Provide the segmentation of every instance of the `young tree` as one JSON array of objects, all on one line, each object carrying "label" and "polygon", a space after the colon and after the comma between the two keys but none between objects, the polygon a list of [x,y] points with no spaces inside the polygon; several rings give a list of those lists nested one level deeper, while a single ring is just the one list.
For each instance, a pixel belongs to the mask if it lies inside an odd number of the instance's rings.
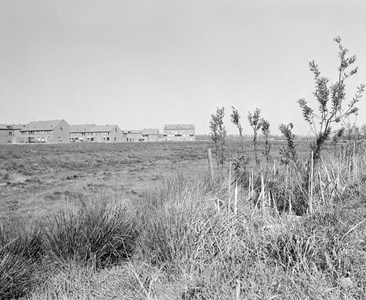
[{"label": "young tree", "polygon": [[212,114],[209,128],[210,126],[211,131],[210,135],[212,140],[214,141],[216,153],[216,157],[217,165],[219,169],[221,165],[221,169],[222,169],[224,164],[225,158],[224,149],[225,151],[225,144],[226,130],[223,121],[224,115],[225,117],[224,107],[220,108],[216,108],[216,114]]},{"label": "young tree", "polygon": [[241,116],[239,114],[238,110],[234,107],[232,106],[233,111],[231,115],[231,122],[238,127],[239,132],[241,141],[241,144],[242,154],[244,154],[244,147],[243,136],[242,131],[243,131],[240,120]]},{"label": "young tree", "polygon": [[256,108],[253,114],[250,113],[252,112],[248,112],[248,120],[253,130],[254,135],[253,136],[253,144],[255,156],[255,160],[257,165],[259,165],[258,152],[257,139],[258,131],[262,126],[262,120],[260,115],[261,111],[260,109]]},{"label": "young tree", "polygon": [[299,161],[295,143],[294,141],[295,137],[295,136],[292,132],[293,126],[292,122],[287,125],[283,124],[280,124],[279,129],[284,136],[286,140],[287,144],[285,148],[283,147],[280,148],[281,160],[283,163],[288,164],[291,162],[295,165],[294,166],[298,167],[298,161]]},{"label": "young tree", "polygon": [[340,36],[333,39],[338,45],[339,50],[338,55],[340,61],[338,69],[338,77],[337,81],[329,86],[329,79],[325,77],[321,76],[318,66],[314,61],[309,62],[310,70],[314,73],[314,77],[316,85],[315,91],[313,93],[319,105],[319,114],[316,114],[312,108],[307,103],[304,99],[300,99],[298,102],[302,110],[304,118],[309,124],[315,136],[315,140],[310,145],[313,154],[314,164],[320,157],[320,153],[325,142],[329,139],[331,132],[331,127],[332,123],[338,123],[348,117],[357,113],[358,109],[356,105],[362,96],[365,88],[363,84],[357,87],[357,92],[349,103],[347,108],[345,110],[342,105],[345,100],[345,80],[349,77],[357,73],[358,67],[347,71],[356,61],[356,56],[347,57],[348,50],[342,46]]},{"label": "young tree", "polygon": [[265,142],[265,148],[263,152],[263,153],[266,158],[266,159],[268,163],[271,159],[270,151],[271,149],[271,144],[269,140],[270,130],[270,124],[268,120],[264,119],[262,119],[262,132]]}]

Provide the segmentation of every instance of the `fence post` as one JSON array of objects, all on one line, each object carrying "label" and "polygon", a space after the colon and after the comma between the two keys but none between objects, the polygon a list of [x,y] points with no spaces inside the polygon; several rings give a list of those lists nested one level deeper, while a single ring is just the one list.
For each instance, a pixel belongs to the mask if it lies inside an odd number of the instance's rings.
[{"label": "fence post", "polygon": [[308,205],[309,213],[312,214],[313,212],[313,193],[314,175],[314,168],[313,151],[311,154],[311,159],[310,164],[311,162],[310,169],[310,174],[309,178],[310,182],[309,187],[310,191],[309,196],[309,201]]},{"label": "fence post", "polygon": [[208,157],[209,173],[210,177],[210,181],[211,185],[213,183],[214,175],[213,165],[212,158],[211,149],[209,148],[207,149]]}]

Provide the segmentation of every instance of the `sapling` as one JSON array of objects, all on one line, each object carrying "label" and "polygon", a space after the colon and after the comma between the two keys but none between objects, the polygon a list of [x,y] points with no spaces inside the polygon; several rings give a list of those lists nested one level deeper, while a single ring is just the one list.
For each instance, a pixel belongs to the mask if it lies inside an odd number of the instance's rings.
[{"label": "sapling", "polygon": [[233,111],[231,115],[231,122],[238,127],[240,137],[241,141],[241,146],[242,154],[244,154],[244,147],[243,136],[242,131],[243,131],[240,120],[241,116],[239,114],[238,110],[234,107],[232,106]]},{"label": "sapling", "polygon": [[353,115],[357,114],[358,110],[356,106],[362,96],[365,88],[364,83],[357,87],[357,91],[345,110],[342,105],[345,100],[345,80],[349,77],[357,73],[358,67],[348,70],[356,61],[356,56],[347,57],[348,50],[342,46],[340,36],[333,39],[338,45],[339,50],[338,55],[340,61],[338,69],[338,77],[337,81],[329,86],[329,79],[325,77],[321,76],[318,66],[314,61],[309,62],[310,70],[314,73],[314,77],[316,85],[315,91],[313,93],[319,105],[319,114],[315,113],[303,98],[298,101],[303,113],[304,118],[308,123],[316,139],[310,144],[314,165],[320,157],[320,153],[325,143],[330,137],[332,124],[341,122]]},{"label": "sapling", "polygon": [[216,108],[216,114],[212,114],[209,128],[210,126],[211,131],[210,135],[215,145],[216,157],[216,158],[218,169],[222,169],[224,164],[225,158],[224,149],[225,151],[225,144],[226,130],[223,121],[224,115],[225,117],[224,107],[220,108]]},{"label": "sapling", "polygon": [[253,114],[250,112],[248,112],[248,120],[253,130],[253,145],[255,157],[255,159],[257,166],[260,164],[258,157],[258,150],[257,141],[258,131],[262,126],[262,120],[260,115],[261,111],[260,109],[256,108]]},{"label": "sapling", "polygon": [[294,143],[295,136],[292,132],[293,126],[292,122],[287,125],[283,124],[280,124],[279,129],[284,136],[286,140],[286,147],[282,147],[280,148],[281,160],[282,163],[288,164],[291,162],[296,166],[300,165],[299,164],[299,159],[296,148],[295,141]]},{"label": "sapling", "polygon": [[270,155],[271,148],[271,144],[269,140],[270,128],[270,124],[268,120],[264,119],[262,119],[262,132],[265,142],[265,148],[263,152],[264,155],[268,163],[271,159],[271,153]]},{"label": "sapling", "polygon": [[241,153],[238,153],[238,155],[234,160],[232,164],[233,169],[235,176],[235,180],[239,182],[240,184],[244,185],[248,183],[248,176],[247,167],[249,163],[249,159],[248,155],[245,154],[244,148],[244,144],[242,130],[243,132],[242,126],[240,120],[241,116],[239,114],[238,110],[233,107],[232,106],[233,111],[231,115],[231,122],[238,127],[240,137],[241,141]]}]

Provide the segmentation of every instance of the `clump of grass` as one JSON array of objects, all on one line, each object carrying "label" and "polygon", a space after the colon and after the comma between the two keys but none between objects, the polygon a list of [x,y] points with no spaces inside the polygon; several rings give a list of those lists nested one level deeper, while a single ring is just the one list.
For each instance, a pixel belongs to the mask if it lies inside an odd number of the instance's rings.
[{"label": "clump of grass", "polygon": [[74,262],[85,264],[91,264],[94,268],[99,268],[122,261],[128,258],[132,255],[135,248],[135,241],[137,234],[132,216],[126,203],[118,199],[111,200],[104,197],[101,199],[87,199],[81,198],[78,205],[72,205],[54,214],[46,225],[45,233],[44,246],[48,258],[54,261],[63,263]]},{"label": "clump of grass", "polygon": [[211,192],[208,190],[209,182],[199,181],[195,181],[180,174],[166,181],[160,191],[147,195],[138,206],[139,214],[141,222],[139,226],[140,236],[140,248],[144,257],[150,261],[150,263],[160,265],[166,263],[172,263],[183,260],[197,259],[202,254],[201,251],[206,251],[203,247],[208,234],[212,231],[212,226],[216,222],[215,215],[215,201],[209,202],[205,195]]},{"label": "clump of grass", "polygon": [[285,270],[311,275],[319,273],[326,275],[328,279],[333,285],[337,285],[340,279],[351,276],[355,283],[364,280],[365,272],[363,265],[366,257],[366,253],[359,250],[362,245],[362,240],[365,236],[364,231],[365,227],[357,228],[351,222],[348,211],[340,211],[336,209],[329,212],[318,212],[301,220],[296,226],[291,227],[283,232],[269,236],[265,244],[267,251],[267,257]]},{"label": "clump of grass", "polygon": [[4,222],[0,223],[0,299],[14,299],[26,295],[37,281],[37,279],[34,274],[36,270],[40,267],[40,261],[42,253],[41,230],[35,226],[26,226],[18,221],[14,221]]}]

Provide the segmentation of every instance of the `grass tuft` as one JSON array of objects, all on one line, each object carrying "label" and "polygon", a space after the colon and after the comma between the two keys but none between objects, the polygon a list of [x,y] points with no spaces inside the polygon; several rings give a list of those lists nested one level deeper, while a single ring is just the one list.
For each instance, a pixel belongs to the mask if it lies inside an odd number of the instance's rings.
[{"label": "grass tuft", "polygon": [[101,268],[124,260],[132,256],[135,246],[135,241],[137,233],[134,227],[134,220],[133,220],[126,203],[118,199],[111,200],[104,197],[101,199],[86,199],[82,198],[77,205],[73,204],[53,215],[46,225],[44,243],[45,251],[49,259],[63,263],[72,261],[84,264],[89,264],[96,268]]},{"label": "grass tuft", "polygon": [[42,253],[41,233],[39,227],[28,225],[27,227],[22,223],[15,221],[0,223],[0,299],[11,299],[20,297],[26,295],[37,281],[37,280],[33,273],[40,267],[40,260]]}]

